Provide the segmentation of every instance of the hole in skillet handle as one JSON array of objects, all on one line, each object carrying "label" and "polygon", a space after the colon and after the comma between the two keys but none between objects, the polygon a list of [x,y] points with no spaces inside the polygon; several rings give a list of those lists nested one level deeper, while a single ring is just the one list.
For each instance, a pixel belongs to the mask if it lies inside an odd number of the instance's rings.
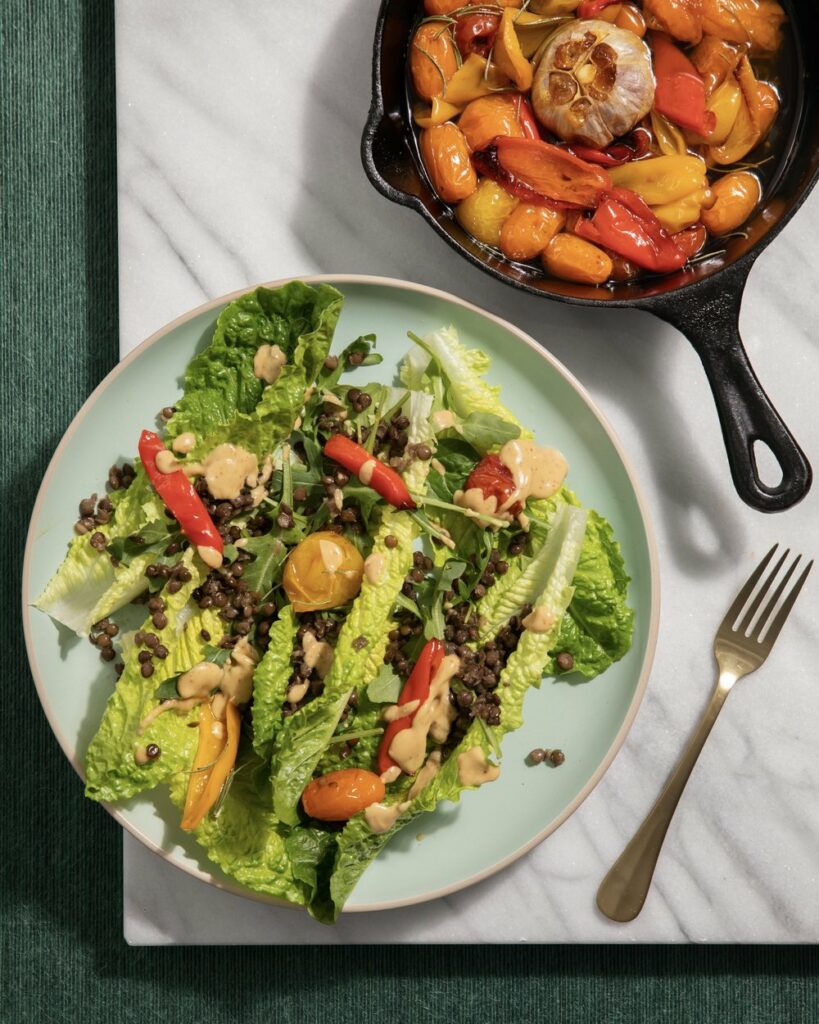
[{"label": "hole in skillet handle", "polygon": [[[763,389],[747,357],[739,331],[739,315],[743,290],[756,254],[749,253],[734,264],[673,294],[653,297],[638,304],[676,327],[687,337],[700,357],[713,393],[726,446],[732,477],[738,494],[751,507],[764,512],[784,511],[801,501],[809,491],[812,481],[812,469],[800,447]],[[771,481],[778,474],[772,463],[777,463],[781,477],[778,483],[765,483],[761,477],[755,449],[759,444],[768,448],[764,460],[766,478]]]}]

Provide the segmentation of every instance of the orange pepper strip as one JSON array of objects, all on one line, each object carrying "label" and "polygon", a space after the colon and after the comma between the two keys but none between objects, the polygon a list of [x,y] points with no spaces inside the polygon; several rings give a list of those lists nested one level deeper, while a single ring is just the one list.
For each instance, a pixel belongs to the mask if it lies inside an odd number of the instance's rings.
[{"label": "orange pepper strip", "polygon": [[596,207],[603,195],[613,187],[608,172],[577,157],[567,150],[539,140],[508,137],[495,139],[498,161],[501,167],[531,189],[553,200],[572,203],[591,208]]},{"label": "orange pepper strip", "polygon": [[213,715],[210,702],[201,706],[199,724],[199,743],[189,784],[181,825],[184,830],[191,831],[198,825],[215,804],[235,763],[238,749],[241,725],[240,713],[236,705],[228,700],[225,706],[226,723],[221,723]]}]

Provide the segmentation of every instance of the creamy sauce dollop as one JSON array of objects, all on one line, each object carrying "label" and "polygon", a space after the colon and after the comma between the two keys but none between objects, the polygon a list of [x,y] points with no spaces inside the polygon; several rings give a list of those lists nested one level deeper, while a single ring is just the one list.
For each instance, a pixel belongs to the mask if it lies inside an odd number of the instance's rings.
[{"label": "creamy sauce dollop", "polygon": [[172,443],[172,451],[179,454],[186,454],[193,450],[196,446],[196,436],[191,432],[184,432],[174,439]]},{"label": "creamy sauce dollop", "polygon": [[518,502],[524,505],[529,497],[538,498],[548,498],[558,491],[562,485],[568,471],[568,464],[565,458],[556,448],[540,448],[535,442],[525,439],[515,439],[504,444],[500,451],[499,456],[504,465],[510,470],[515,482],[515,491],[501,507],[501,512]]},{"label": "creamy sauce dollop", "polygon": [[418,709],[421,703],[419,699],[414,699],[402,705],[393,704],[386,707],[383,711],[381,716],[384,721],[389,722],[394,722],[410,716]]},{"label": "creamy sauce dollop", "polygon": [[371,482],[373,474],[376,468],[376,461],[374,458],[368,460],[362,465],[357,474],[360,482],[366,486],[369,486]]},{"label": "creamy sauce dollop", "polygon": [[488,763],[484,750],[478,745],[457,756],[459,782],[464,786],[479,786],[497,779],[500,774],[500,767]]},{"label": "creamy sauce dollop", "polygon": [[552,629],[556,621],[554,614],[545,607],[535,607],[522,621],[522,626],[527,630],[534,633],[547,633]]},{"label": "creamy sauce dollop", "polygon": [[437,774],[441,765],[442,756],[440,750],[434,750],[430,754],[423,766],[418,773],[408,793],[408,798],[412,800],[421,793]]},{"label": "creamy sauce dollop", "polygon": [[460,659],[455,655],[446,655],[431,682],[428,696],[418,709],[410,726],[404,729],[394,737],[388,751],[390,757],[409,775],[415,774],[424,762],[428,734],[436,743],[443,743],[448,736],[455,713],[449,702],[450,681],[456,674],[460,666]]},{"label": "creamy sauce dollop", "polygon": [[286,355],[278,345],[263,344],[256,351],[253,362],[254,375],[269,385],[275,383],[287,361]]},{"label": "creamy sauce dollop", "polygon": [[384,554],[380,552],[372,552],[364,561],[364,574],[370,584],[376,585],[381,581],[386,565],[386,559]]},{"label": "creamy sauce dollop", "polygon": [[215,689],[219,687],[223,675],[222,667],[208,661],[204,661],[195,665],[180,676],[177,682],[177,690],[181,698],[200,697],[206,697]]},{"label": "creamy sauce dollop", "polygon": [[302,645],[304,653],[304,665],[311,671],[314,667],[320,679],[324,679],[331,669],[334,658],[334,651],[330,644],[325,641],[319,641],[310,630],[306,631],[302,640]]},{"label": "creamy sauce dollop", "polygon": [[204,702],[204,698],[196,697],[192,697],[186,699],[165,701],[154,708],[142,719],[137,728],[137,735],[141,735],[157,717],[166,712],[172,710],[181,715],[186,713],[194,707]]},{"label": "creamy sauce dollop", "polygon": [[382,834],[394,826],[400,815],[410,807],[410,802],[406,801],[390,805],[385,805],[381,803],[374,803],[365,808],[363,814],[370,831],[376,834]]},{"label": "creamy sauce dollop", "polygon": [[222,675],[219,687],[222,693],[236,704],[243,704],[248,702],[252,694],[252,686],[253,674],[259,659],[258,653],[246,637],[242,637],[231,651],[230,656],[222,671]]}]

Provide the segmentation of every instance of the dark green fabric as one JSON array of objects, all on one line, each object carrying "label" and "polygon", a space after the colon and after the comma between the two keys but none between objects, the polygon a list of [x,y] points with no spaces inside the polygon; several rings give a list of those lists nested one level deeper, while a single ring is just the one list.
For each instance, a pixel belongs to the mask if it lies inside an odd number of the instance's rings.
[{"label": "dark green fabric", "polygon": [[4,518],[0,572],[4,585],[2,763],[0,835],[0,1023],[152,1024],[159,1021],[323,1022],[552,1022],[579,1024],[689,1021],[751,1024],[819,1021],[816,954],[810,949],[651,948],[300,949],[129,949],[121,938],[121,838],[119,828],[101,808],[84,801],[80,785],[49,731],[31,683],[21,639],[18,595],[24,532],[39,480],[56,442],[87,394],[117,359],[114,60],[112,5],[99,0],[3,0],[0,6],[2,37],[2,318],[2,477]]}]

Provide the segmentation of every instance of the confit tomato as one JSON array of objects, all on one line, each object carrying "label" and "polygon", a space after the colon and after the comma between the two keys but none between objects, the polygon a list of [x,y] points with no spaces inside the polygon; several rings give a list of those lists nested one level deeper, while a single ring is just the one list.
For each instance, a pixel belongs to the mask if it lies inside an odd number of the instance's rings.
[{"label": "confit tomato", "polygon": [[360,592],[363,575],[363,558],[353,544],[341,535],[328,531],[320,531],[310,535],[292,550],[286,562],[283,577],[283,586],[296,613],[335,608],[352,600]]},{"label": "confit tomato", "polygon": [[312,817],[324,821],[346,821],[373,803],[380,801],[385,796],[385,784],[377,774],[361,769],[343,769],[334,771],[314,779],[308,784],[302,795],[302,802],[305,812]]},{"label": "confit tomato", "polygon": [[[486,499],[495,497],[497,504],[497,510],[501,509],[504,504],[516,491],[515,481],[512,473],[497,455],[486,455],[472,471],[466,481],[466,489],[479,488]],[[513,516],[519,514],[522,510],[521,502],[515,502],[507,511]]]}]

